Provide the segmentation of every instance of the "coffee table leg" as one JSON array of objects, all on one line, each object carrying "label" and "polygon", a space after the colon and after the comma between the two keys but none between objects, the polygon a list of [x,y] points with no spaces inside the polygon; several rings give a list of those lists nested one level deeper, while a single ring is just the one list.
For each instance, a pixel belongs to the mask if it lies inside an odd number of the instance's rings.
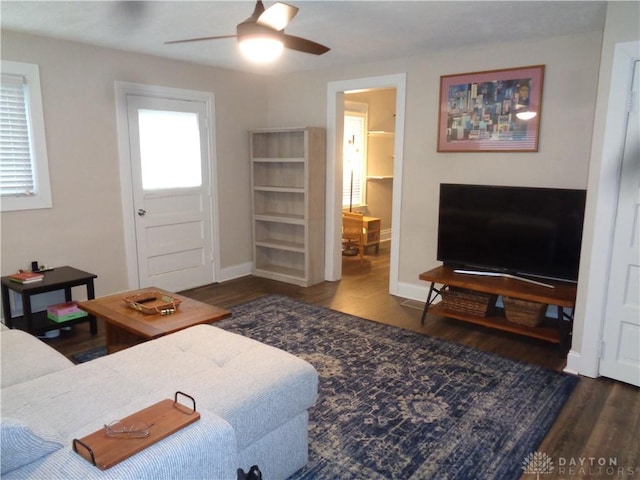
[{"label": "coffee table leg", "polygon": [[146,339],[131,333],[117,326],[105,321],[105,335],[106,339],[107,353],[111,354],[116,352],[146,341]]},{"label": "coffee table leg", "polygon": [[116,339],[117,335],[116,328],[109,323],[105,322],[105,334],[107,350],[107,354],[115,353],[114,346],[117,344]]}]

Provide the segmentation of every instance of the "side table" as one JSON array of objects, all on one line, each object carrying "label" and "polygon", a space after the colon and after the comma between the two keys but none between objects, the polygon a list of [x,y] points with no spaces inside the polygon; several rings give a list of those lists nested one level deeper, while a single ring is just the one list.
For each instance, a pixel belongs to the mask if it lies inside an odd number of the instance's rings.
[{"label": "side table", "polygon": [[[21,329],[33,334],[42,334],[48,331],[84,322],[90,322],[90,331],[93,336],[97,334],[97,321],[95,316],[91,315],[58,323],[47,318],[47,312],[31,312],[31,296],[38,294],[65,289],[65,301],[72,301],[72,287],[85,285],[88,299],[95,299],[95,294],[93,281],[98,276],[66,265],[44,272],[44,277],[42,281],[26,284],[22,284],[12,281],[9,276],[1,277],[1,289],[4,319],[7,327]],[[23,315],[12,319],[12,314],[9,296],[10,290],[21,295],[23,307]]]},{"label": "side table", "polygon": [[376,217],[363,216],[363,219],[365,231],[365,240],[364,247],[365,249],[370,246],[375,246],[375,251],[378,255],[380,246],[381,224],[381,219]]}]

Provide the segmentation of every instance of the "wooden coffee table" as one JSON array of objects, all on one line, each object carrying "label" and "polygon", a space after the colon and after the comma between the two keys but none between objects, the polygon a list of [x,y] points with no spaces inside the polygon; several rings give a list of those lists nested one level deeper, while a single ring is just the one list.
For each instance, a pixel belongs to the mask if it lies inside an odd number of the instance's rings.
[{"label": "wooden coffee table", "polygon": [[[139,343],[178,331],[195,325],[215,322],[231,316],[231,312],[219,307],[210,305],[155,287],[149,287],[138,290],[113,295],[78,303],[80,308],[95,316],[104,320],[107,348],[107,353],[113,353]],[[155,314],[149,315],[129,307],[123,298],[135,295],[154,291],[182,300],[174,313],[167,315]]]}]

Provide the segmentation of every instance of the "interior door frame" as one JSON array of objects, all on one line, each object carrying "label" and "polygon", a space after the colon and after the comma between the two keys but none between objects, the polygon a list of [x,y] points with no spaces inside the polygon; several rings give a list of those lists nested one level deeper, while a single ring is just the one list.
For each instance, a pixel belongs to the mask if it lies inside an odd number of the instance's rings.
[{"label": "interior door frame", "polygon": [[327,148],[326,195],[325,260],[325,279],[331,281],[339,280],[342,276],[341,233],[342,187],[342,145],[344,106],[344,92],[362,89],[375,89],[394,88],[396,92],[396,125],[394,149],[394,171],[392,199],[392,216],[389,285],[389,293],[399,295],[399,254],[401,231],[401,205],[403,162],[403,154],[406,93],[406,73],[329,82],[327,89]]},{"label": "interior door frame", "polygon": [[584,231],[593,233],[591,237],[584,236],[583,240],[575,314],[575,319],[582,319],[582,339],[580,344],[574,344],[567,357],[567,364],[565,371],[594,378],[599,376],[599,365],[603,326],[610,271],[610,263],[613,244],[614,219],[611,213],[616,211],[619,193],[619,176],[622,164],[622,153],[624,146],[627,118],[626,110],[632,77],[634,61],[638,59],[639,41],[617,43],[614,50],[608,94],[598,99],[596,114],[602,109],[601,121],[594,124],[594,132],[603,131],[602,140],[602,150],[597,164],[591,157]]},{"label": "interior door frame", "polygon": [[217,158],[215,150],[215,136],[214,93],[166,87],[115,81],[115,88],[119,163],[125,247],[125,260],[127,272],[128,289],[135,289],[140,288],[137,263],[136,228],[133,214],[134,210],[133,197],[133,183],[131,171],[131,158],[128,139],[127,100],[127,95],[133,95],[189,101],[204,102],[207,114],[208,148],[209,154],[208,163],[211,204],[211,229],[213,264],[213,275],[212,282],[216,282],[220,275],[220,255],[218,198],[217,179]]}]

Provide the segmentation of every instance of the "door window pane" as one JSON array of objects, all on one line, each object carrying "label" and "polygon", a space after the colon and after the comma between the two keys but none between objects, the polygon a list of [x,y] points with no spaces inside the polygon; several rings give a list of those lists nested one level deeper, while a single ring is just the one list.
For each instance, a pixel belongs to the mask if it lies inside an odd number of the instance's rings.
[{"label": "door window pane", "polygon": [[202,182],[200,140],[198,117],[197,113],[150,110],[138,109],[142,185],[144,190],[150,190],[195,187],[201,186]]}]

